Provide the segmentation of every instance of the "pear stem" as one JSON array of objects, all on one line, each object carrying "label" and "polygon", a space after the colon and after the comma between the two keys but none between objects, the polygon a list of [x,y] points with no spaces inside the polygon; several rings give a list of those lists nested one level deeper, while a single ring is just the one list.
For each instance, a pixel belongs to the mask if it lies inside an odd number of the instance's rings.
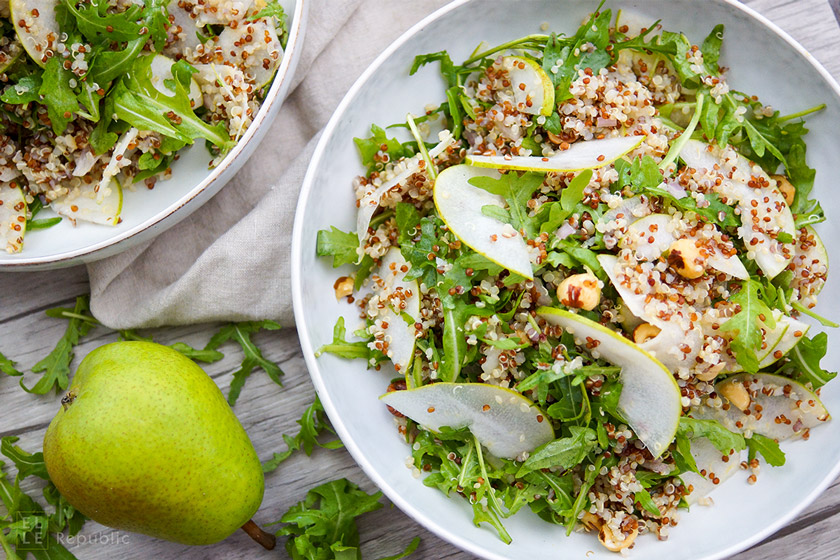
[{"label": "pear stem", "polygon": [[242,530],[246,532],[250,537],[266,549],[269,550],[274,550],[276,543],[276,536],[265,531],[258,526],[253,520],[250,520],[242,526]]}]

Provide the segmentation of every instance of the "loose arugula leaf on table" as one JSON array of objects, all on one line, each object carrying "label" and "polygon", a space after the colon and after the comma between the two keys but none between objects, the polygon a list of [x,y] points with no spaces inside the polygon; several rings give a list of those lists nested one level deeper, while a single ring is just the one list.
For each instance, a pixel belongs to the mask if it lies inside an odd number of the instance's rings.
[{"label": "loose arugula leaf on table", "polygon": [[0,354],[0,371],[10,376],[20,376],[24,374],[17,369],[17,363],[11,360],[1,353]]},{"label": "loose arugula leaf on table", "polygon": [[[0,439],[0,453],[11,459],[18,471],[13,482],[8,481],[5,462],[0,461],[0,500],[5,510],[5,515],[0,515],[0,544],[8,559],[25,558],[30,554],[37,559],[76,560],[74,556],[56,540],[56,535],[68,530],[69,536],[74,536],[81,530],[86,518],[66,501],[49,480],[41,453],[30,454],[14,444],[18,441],[17,437],[8,436]],[[29,495],[21,489],[20,483],[29,476],[37,476],[49,481],[43,491],[44,500],[52,507],[53,512],[48,512]]]},{"label": "loose arugula leaf on table", "polygon": [[333,256],[333,267],[338,267],[347,264],[352,264],[356,262],[358,258],[359,239],[356,233],[348,232],[344,232],[332,225],[330,230],[319,230],[317,234],[316,243],[316,254],[319,256]]},{"label": "loose arugula leaf on table", "polygon": [[677,434],[688,438],[706,437],[721,453],[728,454],[733,451],[740,451],[746,448],[746,442],[742,435],[730,431],[714,420],[700,420],[684,416],[680,418]]},{"label": "loose arugula leaf on table", "polygon": [[775,327],[775,322],[771,310],[761,298],[760,294],[762,287],[760,282],[749,278],[742,285],[741,289],[729,299],[740,306],[740,310],[720,326],[720,331],[732,333],[730,345],[734,351],[737,362],[748,372],[754,373],[758,371],[759,364],[756,352],[760,349],[763,339],[762,329],[769,330]]},{"label": "loose arugula leaf on table", "polygon": [[[192,360],[207,363],[214,363],[224,358],[224,354],[218,350],[212,349],[196,349],[185,343],[181,342],[177,342],[168,346]],[[122,340],[129,341],[154,342],[153,338],[141,336],[131,329],[118,331]]]},{"label": "loose arugula leaf on table", "polygon": [[283,438],[287,445],[288,449],[281,453],[274,453],[271,459],[263,462],[263,472],[267,473],[273,471],[296,451],[303,450],[307,456],[311,455],[316,446],[328,449],[336,449],[344,446],[340,439],[334,439],[322,444],[318,440],[319,436],[325,432],[335,435],[320,401],[316,394],[315,401],[304,412],[302,416],[297,422],[301,428],[297,435],[293,437],[283,434]]},{"label": "loose arugula leaf on table", "polygon": [[228,398],[230,405],[234,405],[247,379],[256,367],[261,367],[277,385],[283,386],[279,378],[285,374],[276,363],[264,358],[261,351],[251,340],[251,335],[263,330],[279,330],[282,326],[271,320],[232,323],[221,328],[210,340],[205,347],[205,351],[217,350],[222,344],[228,341],[235,341],[241,346],[244,356],[240,369],[233,373],[233,379],[231,383]]},{"label": "loose arugula leaf on table", "polygon": [[778,442],[772,439],[762,435],[754,433],[751,437],[746,440],[749,451],[748,457],[751,462],[756,454],[760,454],[769,465],[776,467],[783,466],[787,460],[784,453],[780,448]]},{"label": "loose arugula leaf on table", "polygon": [[[382,508],[380,500],[382,493],[368,494],[346,479],[341,478],[321,485],[309,490],[305,498],[287,511],[277,523],[287,524],[277,531],[277,536],[288,536],[286,543],[286,550],[293,560],[361,560],[360,541],[356,519],[363,514]],[[414,539],[403,553],[388,558],[396,560],[414,552],[419,544],[419,539]]]},{"label": "loose arugula leaf on table", "polygon": [[79,342],[98,322],[89,312],[89,296],[78,296],[74,308],[59,308],[51,309],[46,312],[48,316],[68,319],[68,323],[64,334],[50,354],[32,367],[33,372],[43,374],[39,380],[31,389],[26,387],[21,379],[20,385],[27,392],[38,394],[45,394],[54,388],[58,392],[66,390],[69,384],[70,366],[74,356],[74,348]]}]

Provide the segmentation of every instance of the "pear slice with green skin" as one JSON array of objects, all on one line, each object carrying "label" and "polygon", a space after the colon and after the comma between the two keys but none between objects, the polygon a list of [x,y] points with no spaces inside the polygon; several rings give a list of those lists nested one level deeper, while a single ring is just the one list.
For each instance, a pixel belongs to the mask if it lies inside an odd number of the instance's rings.
[{"label": "pear slice with green skin", "polygon": [[[632,236],[641,236],[645,238],[644,243],[634,252],[645,260],[656,260],[664,253],[668,251],[672,243],[679,239],[674,234],[671,227],[672,217],[665,214],[651,214],[632,223],[628,228],[626,236],[621,239],[623,247]],[[750,275],[737,255],[726,256],[713,249],[706,261],[709,267],[739,279],[747,279]]]},{"label": "pear slice with green skin", "polygon": [[[705,476],[691,471],[683,472],[679,476],[685,485],[693,487],[691,492],[685,498],[689,506],[694,505],[725,481],[733,476],[740,468],[742,452],[737,451],[729,455],[727,461],[723,460],[724,454],[719,450],[705,437],[691,438],[691,454],[699,470],[706,473]],[[719,479],[717,484],[713,483],[713,478]]]},{"label": "pear slice with green skin", "polygon": [[[395,300],[405,304],[405,308],[394,309],[390,298],[386,302],[386,306],[382,311],[382,320],[388,324],[384,329],[385,339],[389,345],[386,354],[392,361],[397,371],[401,373],[406,373],[413,358],[416,339],[415,321],[420,317],[420,293],[419,286],[416,280],[405,281],[405,276],[410,267],[398,248],[392,247],[381,260],[378,276],[384,281],[380,298],[384,298],[396,294]],[[411,319],[410,325],[405,315]]]},{"label": "pear slice with green skin", "polygon": [[543,172],[571,172],[589,169],[596,169],[608,165],[639,146],[644,140],[644,136],[626,136],[575,142],[568,149],[547,157],[537,156],[515,156],[503,155],[489,156],[470,154],[466,155],[466,163],[473,166],[497,169]]},{"label": "pear slice with green skin", "polygon": [[[794,218],[782,195],[771,178],[759,167],[731,148],[722,149],[697,140],[689,140],[680,152],[680,157],[688,166],[697,170],[706,170],[721,180],[713,182],[713,190],[722,197],[737,202],[742,224],[738,231],[739,236],[754,255],[755,262],[768,278],[773,278],[786,268],[791,259],[783,255],[784,245],[768,233],[772,227],[796,238]],[[759,179],[767,185],[756,188],[747,183]],[[752,212],[757,212],[758,226],[759,232],[754,229]],[[749,180],[744,178],[744,170],[750,170]],[[770,222],[763,221],[765,215],[770,218]],[[735,173],[731,177],[729,171]]]},{"label": "pear slice with green skin", "polygon": [[[43,68],[49,59],[45,54],[48,50],[54,52],[59,40],[61,33],[54,9],[60,2],[53,0],[10,0],[11,20],[20,43],[34,62]],[[32,15],[33,11],[39,15],[37,17]]]},{"label": "pear slice with green skin", "polygon": [[501,67],[507,71],[517,110],[522,113],[537,115],[550,116],[554,110],[555,92],[553,81],[536,61],[528,58],[516,56],[505,56],[501,62]]},{"label": "pear slice with green skin", "polygon": [[[596,257],[630,313],[660,329],[660,333],[638,346],[650,353],[671,371],[676,371],[682,367],[691,365],[702,347],[703,339],[700,327],[688,328],[681,325],[674,319],[666,321],[648,312],[645,292],[637,294],[619,279],[619,260],[615,255],[603,254]],[[684,310],[677,310],[678,315],[688,316],[691,310],[686,306]],[[683,351],[687,345],[689,352]]]},{"label": "pear slice with green skin", "polygon": [[454,165],[441,172],[436,179],[433,193],[435,205],[439,215],[452,233],[473,250],[501,266],[528,279],[534,279],[528,248],[521,234],[513,229],[510,225],[482,213],[483,206],[497,206],[504,209],[505,203],[504,198],[469,184],[470,179],[483,176],[497,178],[501,176],[496,170],[478,168],[466,165]]},{"label": "pear slice with green skin", "polygon": [[554,439],[555,435],[548,416],[531,401],[520,393],[497,386],[483,383],[435,383],[414,389],[390,392],[380,397],[381,401],[428,429],[438,432],[445,426],[455,429],[468,428],[481,444],[494,456],[509,459],[522,459],[523,455]]},{"label": "pear slice with green skin", "polygon": [[[702,405],[691,410],[690,417],[714,419],[730,431],[743,434],[748,437],[755,433],[780,441],[803,435],[806,431],[822,424],[830,419],[830,415],[816,394],[801,384],[788,378],[772,374],[762,373],[755,374],[743,373],[726,378],[715,385],[715,391],[722,397],[727,410]],[[738,384],[745,388],[750,398],[750,403],[746,411],[740,411],[726,396],[729,390],[725,384]],[[756,404],[761,407],[758,413]]]},{"label": "pear slice with green skin", "polygon": [[0,250],[4,250],[10,253],[19,253],[22,249],[26,226],[27,206],[22,189],[9,183],[0,183],[0,230],[2,234]]},{"label": "pear slice with green skin", "polygon": [[[798,231],[794,245],[794,253],[792,261],[794,268],[794,277],[791,282],[791,286],[794,290],[794,296],[798,300],[809,298],[815,303],[814,299],[821,291],[825,284],[825,277],[829,264],[829,256],[824,244],[814,228],[807,225],[803,230]],[[821,266],[825,266],[825,272],[820,271]],[[807,276],[802,274],[807,272]]]},{"label": "pear slice with green skin", "polygon": [[119,217],[122,209],[123,197],[121,185],[116,178],[112,178],[108,186],[99,190],[98,194],[95,190],[97,183],[87,184],[83,182],[81,186],[72,188],[69,193],[51,202],[50,206],[56,213],[74,220],[80,220],[105,225],[113,226],[119,223]]},{"label": "pear slice with green skin", "polygon": [[621,368],[620,377],[622,388],[618,406],[622,416],[656,459],[663,453],[674,439],[679,423],[681,412],[681,396],[679,387],[670,371],[658,360],[637,345],[615,332],[593,321],[561,309],[542,307],[537,310],[538,315],[551,324],[562,327],[574,336],[576,344],[586,348],[593,358],[600,358]]},{"label": "pear slice with green skin", "polygon": [[[399,185],[412,175],[421,171],[420,162],[424,157],[419,153],[401,163],[404,169],[395,176],[374,189],[367,191],[359,202],[359,209],[357,216],[356,232],[361,244],[368,238],[368,228],[374,214],[379,207],[382,199],[386,192]],[[455,143],[454,139],[449,131],[443,131],[440,137],[440,142],[428,152],[430,158],[432,159],[443,153],[447,148]]]}]

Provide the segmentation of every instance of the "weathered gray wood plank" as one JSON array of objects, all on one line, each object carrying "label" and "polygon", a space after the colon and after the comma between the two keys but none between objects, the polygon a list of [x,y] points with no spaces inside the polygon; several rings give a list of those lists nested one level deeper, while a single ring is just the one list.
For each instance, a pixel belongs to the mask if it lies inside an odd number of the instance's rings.
[{"label": "weathered gray wood plank", "polygon": [[[48,272],[0,275],[0,348],[27,369],[47,354],[64,331],[63,323],[43,316],[44,308],[71,304],[74,297],[87,291],[87,280],[83,267]],[[247,382],[235,410],[263,459],[285,448],[281,435],[298,431],[295,422],[314,395],[293,329],[261,334],[256,338],[268,357],[278,361],[286,373],[282,390],[274,384],[259,370]],[[144,536],[117,532],[91,522],[86,525],[81,538],[69,547],[81,560],[113,558],[199,559],[206,558],[244,559],[285,557],[285,552],[264,553],[241,533],[213,547],[191,548],[167,543]],[[835,483],[800,517],[769,540],[735,557],[739,560],[779,559],[806,560],[840,557],[836,526],[840,523],[840,483]],[[345,450],[316,450],[311,459],[297,454],[268,476],[265,503],[255,519],[261,524],[276,520],[293,504],[304,497],[306,489],[343,475],[370,491],[375,489]],[[827,4],[821,0],[749,0],[749,4],[788,31],[825,64],[835,76],[840,76],[840,35]],[[390,505],[361,519],[360,526],[365,557],[375,558],[395,553],[416,535],[424,539],[416,558],[467,560],[470,556],[435,537]],[[0,435],[18,434],[25,449],[39,449],[44,430],[59,404],[56,395],[39,397],[26,394],[18,386],[18,379],[0,376]],[[183,341],[201,347],[216,329],[212,326],[191,326],[154,331],[155,338],[161,342]],[[238,348],[227,344],[225,360],[204,367],[225,392],[240,361]],[[94,347],[116,339],[115,333],[99,328],[78,347],[75,363]],[[371,0],[363,9],[384,9]],[[37,378],[28,373],[24,381],[31,386]]]}]

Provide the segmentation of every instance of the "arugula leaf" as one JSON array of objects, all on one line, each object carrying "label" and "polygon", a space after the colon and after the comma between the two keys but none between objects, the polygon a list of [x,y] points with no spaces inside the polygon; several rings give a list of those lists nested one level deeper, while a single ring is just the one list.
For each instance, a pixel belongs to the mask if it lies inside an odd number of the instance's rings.
[{"label": "arugula leaf", "polygon": [[239,369],[234,373],[228,396],[229,405],[234,405],[246,380],[257,366],[263,369],[277,385],[283,386],[279,378],[285,374],[276,363],[263,357],[261,350],[251,341],[251,335],[262,330],[278,330],[282,326],[271,320],[232,323],[221,328],[210,340],[205,347],[204,351],[214,351],[225,342],[232,340],[238,343],[243,350],[244,358]]},{"label": "arugula leaf", "polygon": [[344,316],[340,316],[335,324],[333,332],[333,342],[322,346],[316,351],[315,356],[318,357],[325,352],[347,359],[363,359],[369,362],[374,359],[377,363],[387,358],[379,352],[370,349],[367,341],[362,341],[350,342],[345,339],[346,333]]},{"label": "arugula leaf", "polygon": [[556,439],[541,446],[532,453],[516,473],[516,477],[521,477],[528,473],[545,468],[554,467],[569,469],[581,463],[584,459],[596,446],[596,431],[588,427],[572,426],[569,428],[571,436]]},{"label": "arugula leaf", "polygon": [[741,309],[720,326],[720,331],[733,333],[730,345],[734,352],[737,362],[748,372],[758,372],[759,364],[756,352],[760,349],[763,339],[762,328],[769,330],[775,327],[772,311],[760,297],[761,283],[755,280],[749,279],[742,284],[741,290],[731,296],[730,301],[739,305]]},{"label": "arugula leaf", "polygon": [[749,457],[751,461],[755,457],[756,453],[760,454],[769,465],[776,467],[783,466],[787,460],[784,453],[780,448],[778,442],[772,439],[762,435],[755,433],[745,441],[749,449]]},{"label": "arugula leaf", "polygon": [[449,88],[459,86],[458,71],[447,51],[441,51],[422,55],[416,56],[408,75],[413,76],[421,67],[434,62],[439,62],[441,74],[447,82]]},{"label": "arugula leaf", "polygon": [[153,84],[151,64],[154,57],[150,55],[137,57],[110,94],[114,100],[114,112],[118,118],[142,130],[150,130],[191,145],[195,139],[203,138],[224,151],[230,149],[234,144],[223,124],[209,125],[195,115],[189,96],[190,74],[196,71],[184,61],[177,61],[172,67],[173,79],[165,82],[170,94],[161,93]]},{"label": "arugula leaf", "polygon": [[691,452],[691,442],[689,438],[684,435],[677,433],[675,440],[675,445],[672,454],[676,465],[680,472],[694,472],[699,474],[699,469]]},{"label": "arugula leaf", "polygon": [[[55,535],[67,530],[71,536],[77,534],[86,520],[84,516],[69,504],[58,492],[56,488],[49,480],[41,453],[30,454],[14,444],[18,437],[3,437],[0,446],[0,453],[11,459],[18,471],[13,484],[8,481],[4,462],[0,460],[0,502],[6,511],[0,517],[0,546],[10,560],[18,558],[26,558],[29,553],[38,560],[43,559],[76,560],[74,556],[56,540]],[[54,510],[49,513],[37,502],[20,488],[20,482],[33,474],[48,481],[42,492],[46,501]]]},{"label": "arugula leaf", "polygon": [[333,256],[333,267],[336,268],[346,264],[352,264],[356,262],[358,258],[359,239],[356,233],[343,232],[334,226],[331,226],[331,230],[319,230],[317,234],[316,245],[316,254],[319,256]]},{"label": "arugula leaf", "polygon": [[50,480],[44,462],[43,453],[39,452],[34,454],[28,453],[15,444],[21,438],[13,436],[7,436],[0,439],[0,453],[12,460],[18,472],[18,478],[21,480],[29,476],[34,475],[44,480]]},{"label": "arugula leaf", "polygon": [[16,368],[16,363],[0,353],[0,370],[7,375],[12,376],[20,376],[24,374]]},{"label": "arugula leaf", "polygon": [[701,45],[701,50],[706,66],[712,69],[716,69],[718,61],[719,61],[724,32],[724,26],[718,23],[713,29]]},{"label": "arugula leaf", "polygon": [[44,373],[39,381],[30,389],[25,386],[22,379],[19,385],[27,392],[38,394],[45,394],[54,388],[58,392],[66,390],[69,384],[70,366],[74,356],[73,350],[81,338],[85,336],[93,326],[97,325],[98,321],[89,314],[89,297],[87,295],[77,297],[74,309],[61,308],[51,309],[46,312],[48,316],[68,318],[68,324],[64,334],[50,354],[32,367],[32,373]]},{"label": "arugula leaf", "polygon": [[277,19],[279,26],[285,28],[286,22],[286,14],[280,2],[276,0],[268,0],[265,7],[256,14],[246,19],[246,21],[255,21],[262,18],[273,17]]},{"label": "arugula leaf", "polygon": [[656,517],[661,517],[661,512],[654,502],[648,490],[643,489],[634,493],[634,502],[641,506],[644,509]]},{"label": "arugula leaf", "polygon": [[[362,557],[359,550],[360,539],[356,522],[356,518],[366,513],[379,509],[383,506],[379,501],[382,493],[368,494],[346,479],[341,478],[318,486],[308,491],[305,499],[290,508],[277,523],[287,524],[277,531],[277,536],[290,536],[286,543],[286,549],[292,560],[338,560],[349,559],[358,560]],[[417,547],[413,540],[403,555],[410,554]],[[405,557],[397,555],[391,558]]]},{"label": "arugula leaf", "polygon": [[70,86],[70,80],[74,78],[74,74],[63,67],[63,57],[54,56],[47,62],[42,75],[42,83],[38,93],[43,97],[41,103],[47,107],[48,113],[52,128],[56,135],[62,134],[79,107],[78,101],[75,94]]},{"label": "arugula leaf", "polygon": [[33,74],[32,75],[24,76],[17,80],[17,82],[6,87],[0,98],[4,103],[13,104],[24,104],[32,102],[40,102],[40,90],[42,83],[41,75]]},{"label": "arugula leaf", "polygon": [[527,237],[533,237],[536,233],[536,228],[533,220],[528,216],[527,203],[542,184],[544,178],[543,174],[528,172],[521,175],[514,172],[503,174],[498,180],[491,177],[475,177],[469,180],[470,184],[504,198],[507,203],[512,225],[517,230],[525,230]]},{"label": "arugula leaf", "polygon": [[826,384],[837,376],[837,372],[833,372],[822,369],[820,362],[827,352],[827,334],[823,332],[810,339],[803,336],[787,356],[791,360],[789,365],[793,366],[793,372],[801,377],[803,381],[812,383],[812,388],[816,389]]},{"label": "arugula leaf", "polygon": [[362,161],[362,164],[366,166],[369,173],[383,167],[381,163],[376,161],[375,157],[378,153],[383,152],[387,153],[389,157],[389,161],[396,161],[403,157],[408,157],[414,154],[412,150],[395,138],[387,138],[385,130],[375,124],[371,124],[371,131],[372,136],[366,139],[354,138],[354,142],[359,150]]},{"label": "arugula leaf", "polygon": [[340,439],[334,439],[323,444],[318,441],[318,437],[325,432],[335,434],[327,418],[322,405],[317,395],[314,401],[305,411],[302,416],[297,422],[301,428],[297,435],[293,437],[283,434],[283,438],[287,445],[288,449],[281,453],[274,453],[271,459],[263,462],[263,473],[272,472],[283,462],[291,456],[293,452],[303,450],[307,456],[311,456],[315,446],[327,449],[336,449],[344,446]]},{"label": "arugula leaf", "polygon": [[746,444],[742,435],[730,431],[715,420],[700,420],[684,416],[680,418],[677,434],[689,438],[706,437],[721,453],[728,454],[733,451],[740,451],[746,448]]}]

